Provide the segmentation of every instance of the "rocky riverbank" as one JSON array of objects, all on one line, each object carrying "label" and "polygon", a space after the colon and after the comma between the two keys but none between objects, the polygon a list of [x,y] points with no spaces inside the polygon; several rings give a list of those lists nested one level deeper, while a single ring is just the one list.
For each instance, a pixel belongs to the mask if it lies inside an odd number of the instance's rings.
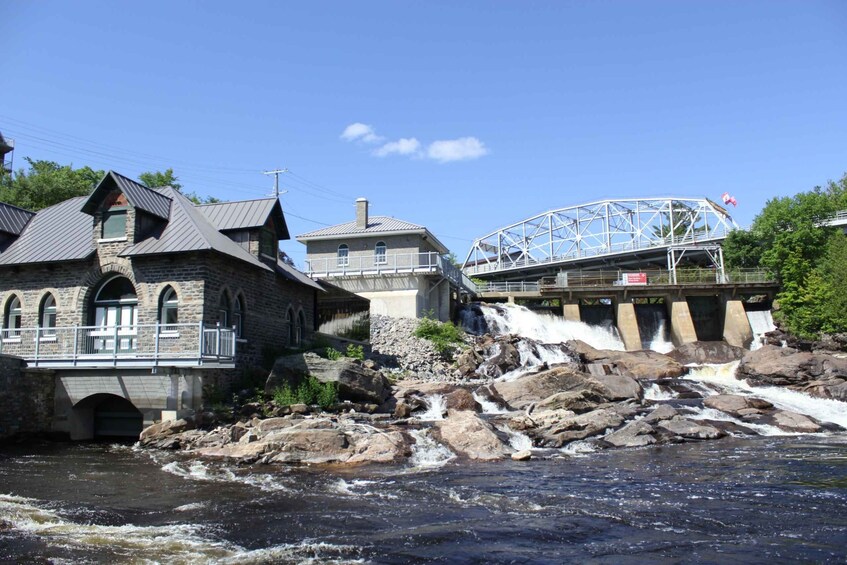
[{"label": "rocky riverbank", "polygon": [[[738,361],[738,378],[757,384],[784,386],[819,398],[847,400],[847,360],[830,353],[769,346],[751,352],[715,343],[688,344],[667,355],[649,351],[630,352],[598,350],[576,339],[553,347],[513,335],[468,337],[468,347],[452,359],[444,359],[429,343],[413,336],[416,321],[375,317],[372,343],[375,355],[364,361],[343,358],[332,361],[309,352],[279,358],[267,381],[268,394],[283,383],[294,385],[307,375],[336,385],[341,401],[326,411],[307,405],[280,406],[269,400],[243,404],[234,423],[214,426],[212,415],[153,425],[141,434],[142,447],[182,450],[194,456],[250,463],[295,464],[338,464],[395,463],[410,459],[417,444],[435,441],[469,460],[528,459],[534,450],[560,449],[574,442],[589,442],[593,448],[629,447],[717,439],[726,435],[756,435],[767,429],[799,434],[843,430],[839,425],[815,419],[813,415],[778,408],[771,402],[752,394],[727,393],[726,386],[690,378],[691,363]],[[526,357],[549,355],[553,348],[559,363],[527,365]]]}]

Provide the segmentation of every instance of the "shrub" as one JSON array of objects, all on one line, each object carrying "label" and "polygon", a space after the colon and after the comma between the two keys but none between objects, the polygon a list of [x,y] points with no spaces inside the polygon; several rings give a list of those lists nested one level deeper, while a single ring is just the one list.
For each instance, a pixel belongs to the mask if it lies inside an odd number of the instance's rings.
[{"label": "shrub", "polygon": [[351,343],[352,344],[348,344],[346,351],[346,356],[353,359],[364,360],[364,353],[363,346],[357,346]]},{"label": "shrub", "polygon": [[299,403],[309,405],[318,404],[322,409],[327,409],[337,402],[337,383],[332,382],[323,384],[314,377],[309,376],[300,383],[294,391],[288,383],[284,383],[273,391],[273,402],[279,406],[288,406]]},{"label": "shrub", "polygon": [[283,382],[282,386],[275,388],[272,393],[273,398],[273,402],[279,406],[289,406],[297,403],[297,399],[289,384]]},{"label": "shrub", "polygon": [[332,347],[327,347],[325,351],[326,358],[330,360],[337,360],[342,357],[342,353]]},{"label": "shrub", "polygon": [[451,322],[443,323],[433,319],[429,314],[426,318],[421,319],[419,324],[414,333],[416,337],[426,339],[432,342],[438,352],[443,356],[445,356],[455,350],[456,346],[463,343],[463,331]]}]

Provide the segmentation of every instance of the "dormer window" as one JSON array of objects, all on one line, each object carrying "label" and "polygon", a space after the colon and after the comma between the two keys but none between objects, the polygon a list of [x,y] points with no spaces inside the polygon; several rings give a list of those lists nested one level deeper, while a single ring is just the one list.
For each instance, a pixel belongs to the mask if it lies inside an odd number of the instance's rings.
[{"label": "dormer window", "polygon": [[102,223],[102,239],[111,239],[126,238],[127,206],[114,206],[103,212]]},{"label": "dormer window", "polygon": [[276,257],[275,246],[276,241],[274,233],[270,230],[264,227],[260,232],[260,254],[272,257]]}]

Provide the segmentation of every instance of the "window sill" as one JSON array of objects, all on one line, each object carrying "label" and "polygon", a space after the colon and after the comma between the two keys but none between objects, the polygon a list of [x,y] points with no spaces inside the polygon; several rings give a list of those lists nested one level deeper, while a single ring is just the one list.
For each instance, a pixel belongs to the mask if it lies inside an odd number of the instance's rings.
[{"label": "window sill", "polygon": [[47,335],[49,336],[40,337],[39,340],[42,343],[47,343],[56,342],[58,338],[54,335]]},{"label": "window sill", "polygon": [[163,331],[159,333],[159,338],[162,339],[173,339],[181,337],[178,331]]},{"label": "window sill", "polygon": [[9,338],[4,338],[2,339],[2,343],[20,343],[22,338],[18,337],[7,337]]},{"label": "window sill", "polygon": [[235,339],[237,343],[248,343],[248,340],[245,338],[239,337]]},{"label": "window sill", "polygon": [[118,238],[104,238],[98,239],[97,243],[104,243],[121,242],[125,242],[127,241],[127,237],[120,237]]}]

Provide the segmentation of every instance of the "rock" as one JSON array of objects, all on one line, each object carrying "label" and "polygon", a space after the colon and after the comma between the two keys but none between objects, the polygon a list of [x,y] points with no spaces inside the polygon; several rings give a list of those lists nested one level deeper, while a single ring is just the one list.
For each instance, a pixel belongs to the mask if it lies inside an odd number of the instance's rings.
[{"label": "rock", "polygon": [[703,404],[707,407],[731,414],[738,414],[740,410],[750,408],[747,398],[739,395],[725,394],[720,394],[705,398]]},{"label": "rock", "polygon": [[396,405],[392,416],[396,419],[405,419],[410,417],[411,413],[411,408],[408,403],[402,402],[398,402]]},{"label": "rock", "polygon": [[285,428],[290,426],[297,421],[290,418],[282,417],[273,417],[258,422],[255,427],[257,431],[261,436],[275,430]]},{"label": "rock", "polygon": [[245,462],[252,462],[258,460],[264,453],[271,448],[268,444],[260,442],[255,442],[247,444],[234,444],[218,447],[205,447],[195,450],[195,453],[202,456],[217,459],[230,459]]},{"label": "rock", "polygon": [[557,393],[546,398],[537,403],[535,409],[538,410],[548,410],[563,409],[572,411],[575,413],[584,413],[595,409],[598,405],[606,403],[606,398],[591,390],[579,390]]},{"label": "rock", "polygon": [[575,367],[568,365],[563,365],[545,371],[520,377],[511,381],[493,383],[489,388],[502,398],[512,407],[521,409],[561,392],[585,390],[601,396],[609,393],[606,388],[592,377],[581,372]]},{"label": "rock", "polygon": [[321,464],[335,462],[344,462],[352,455],[348,449],[349,443],[347,437],[342,430],[331,428],[322,429],[313,427],[292,427],[274,432],[266,441],[273,446],[276,453],[271,459],[272,462],[285,463]]},{"label": "rock", "polygon": [[309,406],[305,404],[299,403],[301,404],[293,404],[289,407],[292,414],[308,414],[310,410]]},{"label": "rock", "polygon": [[817,433],[822,431],[822,427],[813,419],[805,415],[790,411],[784,410],[777,410],[772,415],[772,420],[774,425],[785,431],[801,433]]},{"label": "rock", "polygon": [[656,443],[657,439],[653,434],[654,431],[651,425],[642,419],[630,423],[622,428],[603,437],[601,441],[605,444],[614,447],[640,447]]},{"label": "rock", "polygon": [[476,412],[481,412],[482,409],[480,405],[473,397],[472,393],[471,393],[465,389],[459,388],[445,395],[444,398],[445,407],[449,410],[470,410]]},{"label": "rock", "polygon": [[385,367],[397,368],[401,372],[434,381],[459,381],[462,376],[449,359],[445,359],[436,349],[431,341],[413,335],[420,322],[416,319],[403,319],[374,314],[370,315],[370,341],[372,349],[372,357],[376,358]]},{"label": "rock", "polygon": [[495,460],[504,458],[512,452],[511,448],[504,444],[490,426],[471,411],[463,411],[449,410],[447,419],[437,422],[435,427],[442,441],[453,450],[471,459],[480,460]]},{"label": "rock", "polygon": [[700,365],[708,363],[717,364],[722,364],[740,360],[748,350],[739,347],[733,346],[723,341],[694,341],[696,342],[686,343],[679,346],[666,355],[683,365],[696,364]]},{"label": "rock", "polygon": [[406,435],[398,431],[386,432],[381,432],[362,434],[364,433],[351,434],[351,441],[352,445],[350,458],[346,459],[346,464],[387,463],[393,463],[411,455],[410,440]]},{"label": "rock", "polygon": [[721,437],[726,434],[719,429],[707,424],[700,424],[684,418],[677,416],[670,420],[666,420],[658,423],[657,427],[663,428],[675,435],[688,439],[715,439]]},{"label": "rock", "polygon": [[624,418],[613,409],[609,408],[604,408],[578,415],[568,410],[556,410],[540,411],[531,415],[520,415],[509,420],[509,427],[515,430],[524,432],[533,439],[535,444],[544,447],[560,447],[569,442],[582,439],[603,433],[608,429],[616,428],[624,422]]},{"label": "rock", "polygon": [[154,424],[146,428],[140,433],[139,440],[143,443],[154,441],[189,430],[194,428],[194,422],[190,418],[165,421]]},{"label": "rock", "polygon": [[813,352],[767,345],[755,351],[748,352],[742,359],[735,376],[756,385],[784,386],[820,397],[847,401],[847,359],[819,351]]},{"label": "rock", "polygon": [[608,374],[591,375],[600,383],[601,383],[607,392],[604,394],[607,399],[611,401],[630,400],[628,399],[642,400],[644,391],[640,383],[632,378],[627,376]]},{"label": "rock", "polygon": [[475,374],[478,367],[483,361],[483,357],[481,353],[474,348],[469,348],[465,351],[456,357],[457,368],[462,376],[470,376]]},{"label": "rock", "polygon": [[285,383],[295,389],[305,376],[312,376],[322,383],[337,382],[339,399],[380,404],[390,396],[390,383],[382,374],[365,366],[361,362],[345,358],[334,360],[325,359],[311,352],[301,353],[278,358],[266,382],[265,391],[270,395],[274,389]]},{"label": "rock", "polygon": [[622,351],[598,350],[579,340],[572,340],[567,342],[567,346],[579,355],[581,362],[587,365],[592,364],[610,365],[614,367],[614,373],[638,379],[653,379],[678,377],[685,373],[686,367],[666,355],[650,350],[632,351],[628,352]]},{"label": "rock", "polygon": [[515,461],[526,461],[532,459],[532,454],[531,450],[523,450],[512,454],[511,459]]},{"label": "rock", "polygon": [[649,424],[653,424],[665,420],[669,420],[678,415],[678,410],[667,404],[663,404],[656,407],[653,411],[643,418],[643,421]]},{"label": "rock", "polygon": [[520,354],[514,344],[517,340],[511,336],[501,336],[497,338],[491,338],[488,335],[489,340],[481,344],[481,353],[478,354],[483,360],[476,369],[476,373],[485,376],[495,378],[499,377],[520,367]]}]

